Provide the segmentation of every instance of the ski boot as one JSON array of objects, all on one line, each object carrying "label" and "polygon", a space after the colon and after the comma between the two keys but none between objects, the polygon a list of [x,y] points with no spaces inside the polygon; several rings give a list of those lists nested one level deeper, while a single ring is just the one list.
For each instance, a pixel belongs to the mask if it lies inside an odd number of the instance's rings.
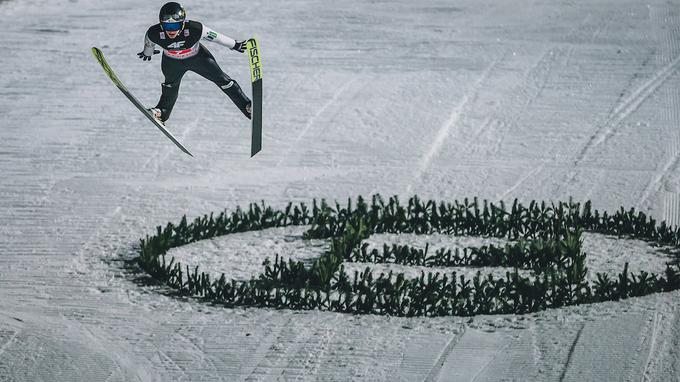
[{"label": "ski boot", "polygon": [[146,110],[149,111],[154,118],[155,119],[161,124],[164,125],[164,120],[161,119],[162,114],[161,110],[158,108],[150,108]]},{"label": "ski boot", "polygon": [[247,117],[250,119],[252,119],[252,110],[251,103],[249,103],[245,106],[245,110],[247,113]]}]

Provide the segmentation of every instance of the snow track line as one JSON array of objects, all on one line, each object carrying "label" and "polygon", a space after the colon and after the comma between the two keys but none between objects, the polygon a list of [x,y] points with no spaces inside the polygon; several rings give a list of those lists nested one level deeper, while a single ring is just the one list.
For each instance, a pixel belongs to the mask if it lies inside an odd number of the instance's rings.
[{"label": "snow track line", "polygon": [[19,330],[15,331],[14,331],[13,335],[1,346],[0,347],[0,356],[10,347],[16,338],[19,332]]},{"label": "snow track line", "polygon": [[[97,273],[102,271],[95,268],[94,264],[104,261],[101,255],[95,256],[88,256],[84,255],[90,251],[92,251],[92,247],[98,245],[98,242],[102,235],[102,232],[109,228],[110,224],[118,217],[121,216],[122,209],[120,205],[116,205],[111,212],[102,215],[103,219],[98,225],[94,226],[93,232],[79,248],[74,259],[72,261],[76,270],[81,273],[95,279],[100,279],[93,284],[101,287],[101,283],[105,283],[108,287],[110,280],[109,274],[103,277]],[[103,272],[109,272],[108,269]]]},{"label": "snow track line", "polygon": [[654,359],[653,358],[657,351],[657,340],[659,336],[660,329],[661,323],[663,316],[657,312],[654,312],[654,316],[652,328],[652,335],[650,340],[650,344],[648,354],[644,365],[643,374],[641,378],[641,382],[646,382],[651,380],[651,376],[650,378],[649,375]]},{"label": "snow track line", "polygon": [[680,56],[677,56],[672,62],[657,72],[652,78],[637,89],[626,99],[619,103],[612,111],[609,116],[584,147],[574,161],[575,166],[579,165],[588,155],[593,149],[607,141],[615,132],[615,128],[624,120],[634,112],[663,84],[677,71],[680,66]]},{"label": "snow track line", "polygon": [[[204,366],[206,370],[211,370],[216,372],[219,370],[217,366],[210,356],[206,352],[204,348],[200,346],[188,335],[181,333],[183,328],[181,327],[174,332],[177,336],[195,350],[195,351],[191,353],[200,357],[200,363]],[[187,325],[187,330],[189,327]]]},{"label": "snow track line", "polygon": [[[676,152],[666,163],[662,169],[662,170],[658,172],[656,176],[649,182],[642,195],[635,205],[636,209],[640,209],[645,202],[654,194],[660,190],[662,181],[672,169],[676,169],[680,163],[680,152]],[[677,212],[673,212],[673,214],[677,214]]]},{"label": "snow track line", "polygon": [[[433,142],[426,153],[422,156],[414,181],[420,180],[430,166],[433,159],[441,150],[443,144],[450,135],[453,128],[459,121],[463,112],[469,101],[478,91],[483,83],[488,77],[505,55],[495,59],[484,71],[474,83],[469,91],[465,93],[461,100],[454,107],[451,111],[449,117],[446,121],[440,128],[437,133]],[[413,181],[407,185],[407,193],[411,193],[413,188]]]},{"label": "snow track line", "polygon": [[296,145],[307,133],[312,127],[317,125],[316,120],[332,105],[337,102],[341,95],[355,83],[361,77],[356,75],[353,79],[347,82],[336,90],[328,101],[310,118],[305,126],[288,148],[283,154],[281,159],[276,163],[275,167],[279,167],[288,157],[289,153],[294,149]]},{"label": "snow track line", "polygon": [[[478,137],[483,129],[488,128],[492,125],[502,128],[504,125],[512,127],[517,125],[519,120],[524,116],[526,112],[541,95],[545,90],[558,58],[562,56],[561,49],[550,47],[544,51],[540,57],[526,73],[524,80],[521,94],[525,99],[518,105],[516,110],[504,120],[497,119],[491,120],[485,123],[477,134]],[[505,198],[518,188],[525,182],[538,173],[545,167],[543,164],[532,170],[525,176],[507,190],[501,194],[500,199]],[[502,134],[494,147],[494,153],[499,150],[503,139]],[[568,45],[571,50],[566,56],[565,60],[569,59],[571,53],[573,53],[573,44]]]},{"label": "snow track line", "polygon": [[[294,368],[291,363],[299,352],[311,334],[307,329],[296,326],[303,324],[294,322],[294,317],[289,317],[287,322],[281,324],[276,331],[276,338],[266,351],[263,357],[259,360],[250,373],[244,380],[247,381],[270,380],[280,377],[286,378],[285,374],[293,372]],[[290,379],[294,376],[288,376]]]},{"label": "snow track line", "polygon": [[542,164],[534,168],[521,178],[512,186],[500,195],[495,198],[498,200],[502,200],[517,189],[524,183],[529,179],[543,170],[545,166]]},{"label": "snow track line", "polygon": [[[577,175],[576,168],[586,159],[593,149],[604,143],[613,136],[616,131],[616,127],[635,111],[656,91],[670,78],[680,69],[680,56],[677,56],[674,60],[656,73],[652,78],[637,89],[628,97],[620,101],[618,105],[613,109],[609,116],[583,148],[573,162],[574,169],[568,173],[567,178],[562,184],[565,185],[573,182]],[[638,201],[637,207],[645,202],[649,197],[653,187],[662,179],[665,172],[680,160],[677,153],[666,164],[660,175],[653,179],[644,191],[643,195]]]},{"label": "snow track line", "polygon": [[[314,336],[309,337],[317,342],[312,344],[313,349],[306,351],[307,354],[302,356],[300,363],[301,363],[300,367],[305,370],[305,375],[309,377],[318,376],[322,363],[323,359],[326,358],[331,348],[336,335],[331,329],[323,328],[317,331]],[[309,343],[309,341],[303,345],[303,350],[308,350],[306,348]],[[323,333],[320,336],[319,332]]]},{"label": "snow track line", "polygon": [[[496,155],[500,149],[502,141],[502,136],[499,134],[495,134],[504,127],[504,122],[495,118],[486,118],[479,128],[474,134],[474,139],[470,144],[471,153],[482,153],[488,156]],[[489,143],[489,136],[493,136],[493,141]],[[491,143],[490,148],[486,147]]]},{"label": "snow track line", "polygon": [[528,326],[527,330],[530,335],[531,353],[534,369],[538,370],[540,364],[545,358],[545,354],[541,347],[539,343],[539,339],[537,331],[538,330],[536,322],[533,322]]},{"label": "snow track line", "polygon": [[432,368],[423,382],[434,382],[438,381],[441,371],[449,355],[462,336],[464,335],[466,327],[462,322],[460,328],[460,332],[453,335],[438,357]]},{"label": "snow track line", "polygon": [[680,312],[677,307],[672,310],[671,322],[669,332],[665,337],[664,340],[670,342],[664,355],[668,359],[674,364],[671,365],[665,365],[667,369],[670,369],[672,374],[674,374],[676,380],[680,374]]},{"label": "snow track line", "polygon": [[[175,148],[168,145],[165,149],[161,143],[155,151],[155,155],[150,155],[141,167],[142,169],[147,168],[153,161],[155,164],[155,170],[156,176],[160,176],[161,170],[161,164],[166,161],[171,154],[174,154]],[[197,116],[194,120],[190,125],[190,127],[184,130],[181,136],[178,135],[178,139],[182,142],[184,142],[186,137],[197,127],[202,116]]]},{"label": "snow track line", "polygon": [[159,347],[157,350],[161,364],[162,365],[167,368],[169,366],[180,373],[185,377],[190,378],[185,369],[177,363],[166,353]]},{"label": "snow track line", "polygon": [[579,329],[573,342],[569,350],[566,362],[559,379],[560,382],[563,382],[565,378],[567,372],[571,363],[572,357],[574,353],[577,344],[585,327],[585,323],[584,321]]},{"label": "snow track line", "polygon": [[[680,134],[676,131],[677,125],[680,121],[680,114],[677,113],[680,106],[680,98],[677,91],[671,91],[670,97],[671,99],[671,106],[663,109],[664,124],[673,129],[664,131],[665,134],[670,135],[666,141],[668,145],[666,149],[670,155],[670,157],[659,172],[651,179],[637,203],[635,207],[640,208],[655,194],[661,189],[662,181],[670,174],[674,173],[680,164]],[[677,222],[679,210],[675,209],[670,211],[665,210],[663,213]],[[680,190],[672,190],[673,194]]]}]

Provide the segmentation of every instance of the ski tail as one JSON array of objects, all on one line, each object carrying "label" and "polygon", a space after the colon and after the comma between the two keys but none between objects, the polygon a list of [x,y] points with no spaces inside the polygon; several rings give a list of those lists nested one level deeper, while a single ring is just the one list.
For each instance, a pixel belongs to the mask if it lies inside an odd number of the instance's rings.
[{"label": "ski tail", "polygon": [[259,46],[255,38],[250,38],[246,44],[248,53],[251,76],[252,90],[251,121],[252,129],[251,152],[251,157],[257,154],[262,148],[262,100],[263,96],[262,83],[262,65]]}]

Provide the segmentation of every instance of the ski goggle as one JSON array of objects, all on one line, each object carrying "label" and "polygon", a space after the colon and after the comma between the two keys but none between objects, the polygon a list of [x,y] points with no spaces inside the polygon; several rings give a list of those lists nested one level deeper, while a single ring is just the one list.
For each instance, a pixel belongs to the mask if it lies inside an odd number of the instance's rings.
[{"label": "ski goggle", "polygon": [[183,23],[184,22],[163,22],[161,24],[164,31],[178,31],[182,29]]}]

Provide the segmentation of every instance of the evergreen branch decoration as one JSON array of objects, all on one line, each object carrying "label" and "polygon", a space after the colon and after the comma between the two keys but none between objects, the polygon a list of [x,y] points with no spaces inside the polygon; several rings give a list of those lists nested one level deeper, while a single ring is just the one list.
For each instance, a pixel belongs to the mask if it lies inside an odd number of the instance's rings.
[{"label": "evergreen branch decoration", "polygon": [[[586,255],[581,249],[583,231],[639,239],[676,248],[680,247],[680,232],[633,209],[621,209],[610,215],[593,210],[590,201],[582,205],[571,201],[559,204],[532,201],[527,207],[515,200],[509,208],[502,202],[495,204],[475,198],[450,203],[421,200],[415,195],[404,206],[396,195],[386,200],[375,194],[369,203],[360,197],[344,206],[314,200],[310,208],[303,203],[276,210],[263,204],[250,204],[248,208],[200,217],[189,223],[185,215],[177,225],[170,223],[140,241],[139,266],[152,277],[174,289],[181,295],[191,296],[230,307],[242,306],[331,311],[359,314],[375,314],[399,316],[428,316],[527,313],[564,306],[617,300],[680,289],[680,265],[668,264],[663,274],[648,273],[630,274],[627,264],[616,277],[598,273],[594,282],[587,281]],[[263,273],[247,281],[227,280],[224,274],[214,281],[197,267],[192,269],[166,257],[168,249],[228,234],[293,225],[311,226],[302,236],[306,239],[330,239],[330,248],[310,266],[277,256],[263,262]],[[472,235],[507,239],[513,241],[503,246],[492,245],[451,250],[417,249],[404,244],[369,250],[364,240],[377,233]],[[363,271],[346,274],[344,261],[359,263],[390,263],[428,267],[486,266],[515,268],[499,278],[479,272],[471,279],[456,273],[424,273],[413,279],[392,272],[376,274],[368,267]],[[531,276],[521,276],[519,269],[531,271]]]}]

